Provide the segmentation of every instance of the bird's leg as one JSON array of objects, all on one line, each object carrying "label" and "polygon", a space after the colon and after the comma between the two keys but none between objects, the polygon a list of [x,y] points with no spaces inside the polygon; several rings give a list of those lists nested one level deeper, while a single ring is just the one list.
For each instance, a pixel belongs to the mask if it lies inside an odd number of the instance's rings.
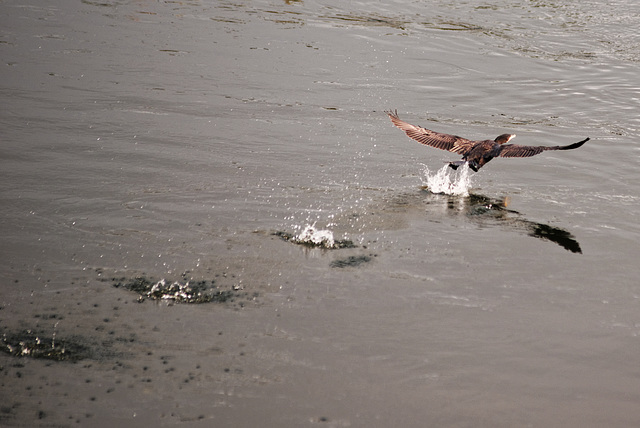
[{"label": "bird's leg", "polygon": [[454,162],[449,162],[449,168],[450,166],[453,170],[457,170],[458,168],[466,163],[466,161],[456,161]]},{"label": "bird's leg", "polygon": [[474,172],[478,172],[478,171],[480,167],[476,161],[471,161],[469,162],[469,166]]}]

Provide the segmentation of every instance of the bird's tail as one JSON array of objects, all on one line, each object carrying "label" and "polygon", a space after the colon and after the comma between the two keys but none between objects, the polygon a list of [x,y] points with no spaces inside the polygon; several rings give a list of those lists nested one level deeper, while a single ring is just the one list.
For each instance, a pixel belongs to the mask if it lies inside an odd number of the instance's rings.
[{"label": "bird's tail", "polygon": [[587,138],[583,140],[576,143],[565,146],[562,146],[557,149],[559,150],[568,150],[575,149],[580,147],[585,143],[591,139],[589,138]]}]

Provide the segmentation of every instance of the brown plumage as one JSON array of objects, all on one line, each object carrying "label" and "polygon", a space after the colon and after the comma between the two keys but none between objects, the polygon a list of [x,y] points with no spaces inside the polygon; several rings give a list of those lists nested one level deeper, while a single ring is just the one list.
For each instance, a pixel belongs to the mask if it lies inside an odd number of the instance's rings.
[{"label": "brown plumage", "polygon": [[457,136],[435,132],[403,121],[399,118],[396,111],[386,111],[394,125],[405,132],[407,136],[423,144],[462,155],[462,161],[450,162],[449,166],[454,169],[466,163],[476,172],[483,166],[495,157],[530,157],[549,150],[568,150],[578,148],[590,139],[588,138],[576,143],[564,146],[525,146],[513,144],[505,144],[515,137],[515,134],[502,134],[494,140],[473,141]]}]

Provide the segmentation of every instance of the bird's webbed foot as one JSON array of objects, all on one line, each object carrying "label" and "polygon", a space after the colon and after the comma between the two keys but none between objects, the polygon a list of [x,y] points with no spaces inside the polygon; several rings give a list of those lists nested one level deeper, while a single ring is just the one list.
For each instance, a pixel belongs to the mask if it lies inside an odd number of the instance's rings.
[{"label": "bird's webbed foot", "polygon": [[459,167],[465,164],[465,161],[457,161],[453,162],[449,162],[449,167],[453,169],[453,170],[457,170],[458,168]]}]

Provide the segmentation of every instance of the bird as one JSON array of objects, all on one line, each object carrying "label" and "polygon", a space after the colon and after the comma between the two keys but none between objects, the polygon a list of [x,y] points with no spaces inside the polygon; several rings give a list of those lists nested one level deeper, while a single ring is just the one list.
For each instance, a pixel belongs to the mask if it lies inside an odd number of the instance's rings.
[{"label": "bird", "polygon": [[454,135],[440,133],[410,124],[400,119],[396,111],[385,111],[395,126],[404,131],[407,136],[414,140],[426,145],[459,154],[463,156],[462,161],[449,162],[449,166],[456,171],[458,167],[466,164],[476,172],[495,157],[532,157],[545,151],[558,150],[572,150],[580,147],[590,139],[590,137],[576,143],[564,146],[528,146],[513,144],[505,144],[517,136],[513,134],[501,134],[493,140],[474,141]]}]

